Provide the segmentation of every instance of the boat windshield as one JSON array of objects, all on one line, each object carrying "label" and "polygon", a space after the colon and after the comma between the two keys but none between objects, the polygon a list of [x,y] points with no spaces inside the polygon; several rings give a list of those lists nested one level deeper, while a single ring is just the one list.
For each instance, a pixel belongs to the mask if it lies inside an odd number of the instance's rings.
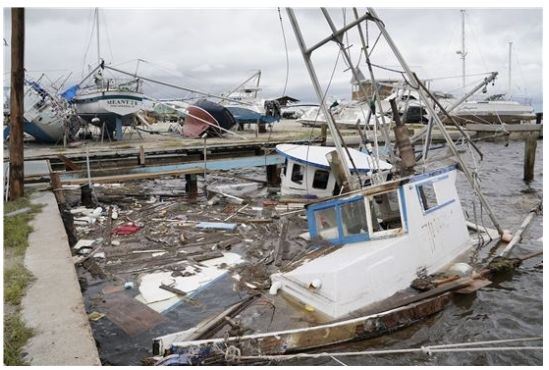
[{"label": "boat windshield", "polygon": [[374,238],[395,236],[403,231],[403,227],[399,195],[396,190],[367,196],[355,196],[351,198],[330,200],[325,202],[314,204],[308,207],[308,214],[309,230],[311,237],[330,241],[336,244],[341,244],[367,240]]}]

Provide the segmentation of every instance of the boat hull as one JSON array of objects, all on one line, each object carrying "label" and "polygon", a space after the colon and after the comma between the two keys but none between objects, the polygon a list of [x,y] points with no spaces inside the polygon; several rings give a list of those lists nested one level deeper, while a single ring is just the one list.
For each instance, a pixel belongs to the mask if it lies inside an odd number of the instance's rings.
[{"label": "boat hull", "polygon": [[183,135],[187,137],[197,138],[206,133],[211,136],[220,136],[224,133],[232,128],[237,122],[231,112],[226,108],[216,103],[203,99],[188,107],[185,120],[182,130]]},{"label": "boat hull", "polygon": [[74,98],[74,103],[76,107],[77,114],[90,123],[95,116],[102,122],[114,123],[115,119],[121,119],[124,123],[128,122],[127,117],[139,111],[143,108],[143,94],[136,92],[103,91],[79,95]]}]

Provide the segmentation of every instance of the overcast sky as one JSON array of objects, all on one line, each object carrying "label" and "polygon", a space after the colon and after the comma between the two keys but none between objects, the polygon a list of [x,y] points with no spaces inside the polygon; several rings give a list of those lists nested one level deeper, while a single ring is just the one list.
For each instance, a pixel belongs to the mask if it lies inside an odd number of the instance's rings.
[{"label": "overcast sky", "polygon": [[[261,86],[265,97],[277,97],[283,92],[286,73],[286,57],[282,32],[277,9],[100,9],[101,57],[107,62],[134,73],[138,57],[148,62],[139,64],[139,73],[145,76],[216,93],[235,87],[258,69],[262,70]],[[466,9],[466,24],[467,75],[496,71],[500,73],[495,85],[490,87],[488,93],[506,92],[508,84],[508,42],[513,41],[512,74],[512,96],[529,98],[538,111],[542,107],[542,9]],[[97,59],[96,38],[92,33],[94,9],[26,9],[26,69],[35,78],[45,73],[52,82],[73,72],[68,81],[77,82]],[[461,59],[455,52],[461,48],[461,15],[458,9],[376,9],[408,63],[422,79],[461,76]],[[289,80],[286,93],[306,101],[316,101],[314,93],[285,10],[281,9],[289,56]],[[321,82],[325,88],[335,65],[335,71],[329,95],[350,99],[350,73],[341,57],[336,67],[337,47],[333,44],[312,54]],[[295,9],[306,43],[310,45],[330,34],[327,24],[319,9]],[[384,41],[380,40],[372,54],[372,63],[400,69]],[[434,80],[432,89],[460,93],[461,78]],[[156,97],[182,97],[184,92],[146,84],[145,92]],[[354,63],[358,62],[360,42],[357,31],[352,31],[348,37]],[[9,43],[11,26],[9,9],[4,9],[4,39]],[[330,12],[337,26],[343,25],[343,9],[331,8]],[[375,69],[376,78],[399,78],[398,74]],[[4,71],[9,71],[9,47],[4,46]],[[372,23],[369,27],[370,44],[379,34]],[[481,76],[467,77],[468,87],[480,82]],[[351,9],[345,11],[347,22],[353,17]],[[362,59],[360,65],[366,76],[367,70]]]}]

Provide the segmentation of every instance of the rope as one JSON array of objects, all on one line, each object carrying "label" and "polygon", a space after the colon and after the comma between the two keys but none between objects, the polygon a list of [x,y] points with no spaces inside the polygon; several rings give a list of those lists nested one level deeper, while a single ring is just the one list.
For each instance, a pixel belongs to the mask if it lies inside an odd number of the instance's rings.
[{"label": "rope", "polygon": [[277,361],[288,360],[298,358],[330,358],[350,356],[379,355],[395,354],[418,353],[424,353],[428,355],[435,353],[470,352],[480,352],[485,351],[489,352],[498,351],[542,350],[544,346],[490,346],[484,347],[481,345],[489,345],[519,342],[529,342],[543,340],[542,336],[512,339],[494,340],[471,342],[425,346],[403,349],[374,350],[364,351],[341,352],[303,353],[282,355],[260,355],[238,356],[239,351],[232,346],[228,348],[225,354],[226,359],[228,358],[238,360],[272,360]]}]

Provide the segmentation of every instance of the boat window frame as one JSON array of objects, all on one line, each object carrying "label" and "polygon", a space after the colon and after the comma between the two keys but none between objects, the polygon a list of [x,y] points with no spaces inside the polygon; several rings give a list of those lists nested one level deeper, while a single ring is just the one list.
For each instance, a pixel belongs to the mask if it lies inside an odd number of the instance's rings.
[{"label": "boat window frame", "polygon": [[[367,216],[366,214],[370,236],[370,239],[380,239],[398,236],[399,235],[405,234],[408,232],[408,228],[407,209],[405,201],[403,187],[401,186],[396,189],[390,190],[368,195],[364,197],[367,208]],[[370,197],[372,197],[386,194],[395,192],[397,197],[400,217],[401,225],[399,228],[394,228],[386,230],[382,230],[374,231],[373,228],[372,216],[370,204]]]},{"label": "boat window frame", "polygon": [[[290,181],[296,184],[303,185],[303,182],[305,178],[305,174],[306,166],[304,166],[296,162],[293,162],[292,165],[292,169],[290,175]],[[299,181],[294,180],[295,169],[297,165],[301,170],[300,169],[301,175],[301,180]]]},{"label": "boat window frame", "polygon": [[[337,238],[333,238],[321,239],[326,240],[337,245],[362,241],[366,241],[370,240],[371,230],[371,215],[368,209],[369,205],[365,196],[359,195],[345,199],[335,199],[310,205],[307,209],[307,215],[310,237],[315,238],[320,237],[317,227],[315,213],[330,208],[335,208],[336,212]],[[368,231],[365,233],[353,234],[346,236],[344,235],[343,224],[343,218],[341,208],[341,206],[356,202],[358,201],[362,201],[362,205],[365,207],[367,227]]]},{"label": "boat window frame", "polygon": [[[323,169],[315,169],[314,171],[312,185],[311,185],[313,189],[324,190],[326,190],[328,187],[331,172]],[[317,179],[317,173],[319,172],[328,174],[327,175],[326,180],[323,187],[321,187],[315,186],[315,182]]]},{"label": "boat window frame", "polygon": [[[424,216],[438,210],[456,201],[456,199],[454,198],[441,201],[435,185],[436,183],[440,182],[449,178],[449,174],[447,174],[440,176],[440,175],[434,178],[430,178],[422,181],[417,182],[413,184],[415,188],[420,206],[420,207]],[[427,184],[431,184],[433,186],[433,190],[435,194],[437,204],[431,208],[425,209],[423,201],[422,195],[419,188]]]}]

